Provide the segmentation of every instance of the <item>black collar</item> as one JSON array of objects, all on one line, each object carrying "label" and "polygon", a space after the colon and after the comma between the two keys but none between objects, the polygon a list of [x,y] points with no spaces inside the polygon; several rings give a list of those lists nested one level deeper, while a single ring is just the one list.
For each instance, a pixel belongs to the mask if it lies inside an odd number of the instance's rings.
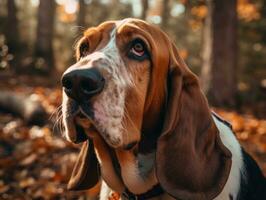
[{"label": "black collar", "polygon": [[126,188],[125,190],[122,194],[122,200],[144,200],[158,196],[164,193],[164,190],[161,188],[160,184],[158,184],[156,185],[145,193],[136,195],[131,192]]}]

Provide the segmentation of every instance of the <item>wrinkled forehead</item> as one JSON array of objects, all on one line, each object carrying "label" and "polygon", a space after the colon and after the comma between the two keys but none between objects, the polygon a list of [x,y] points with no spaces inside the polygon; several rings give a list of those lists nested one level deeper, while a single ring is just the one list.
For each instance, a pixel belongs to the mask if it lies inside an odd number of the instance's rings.
[{"label": "wrinkled forehead", "polygon": [[134,37],[134,35],[138,35],[142,37],[144,39],[149,40],[150,35],[147,32],[147,30],[152,28],[151,25],[150,25],[143,21],[135,19],[129,19],[131,18],[117,21],[108,21],[103,23],[96,27],[89,28],[88,30],[84,32],[84,39],[88,40],[93,49],[96,50],[100,49],[107,45],[111,40],[117,42],[117,40],[123,40]]}]

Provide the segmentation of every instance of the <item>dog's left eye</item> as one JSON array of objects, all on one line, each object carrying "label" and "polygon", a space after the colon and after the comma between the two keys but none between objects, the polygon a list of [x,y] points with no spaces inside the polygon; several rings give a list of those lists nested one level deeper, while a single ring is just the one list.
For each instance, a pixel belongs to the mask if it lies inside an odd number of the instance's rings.
[{"label": "dog's left eye", "polygon": [[145,52],[145,50],[143,44],[139,42],[135,43],[131,49],[131,52],[138,56],[143,56]]},{"label": "dog's left eye", "polygon": [[146,49],[145,43],[141,40],[140,39],[136,39],[136,40],[132,42],[129,52],[129,57],[135,59],[140,60],[144,60],[146,57],[147,59],[148,53]]}]

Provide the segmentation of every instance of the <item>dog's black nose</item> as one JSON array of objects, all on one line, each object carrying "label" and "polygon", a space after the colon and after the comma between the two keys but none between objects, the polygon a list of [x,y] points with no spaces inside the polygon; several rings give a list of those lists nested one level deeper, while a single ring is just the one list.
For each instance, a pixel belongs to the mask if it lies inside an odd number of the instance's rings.
[{"label": "dog's black nose", "polygon": [[101,92],[104,86],[105,81],[103,77],[100,72],[96,69],[94,68],[90,68],[92,69],[77,69],[64,74],[62,77],[62,85],[66,94],[71,98],[79,102],[88,100],[91,97]]}]

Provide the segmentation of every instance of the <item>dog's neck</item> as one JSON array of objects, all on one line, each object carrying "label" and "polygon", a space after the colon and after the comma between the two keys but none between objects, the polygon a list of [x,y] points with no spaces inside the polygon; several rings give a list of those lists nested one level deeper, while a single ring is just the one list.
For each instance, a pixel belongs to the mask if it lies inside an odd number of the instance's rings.
[{"label": "dog's neck", "polygon": [[154,165],[155,159],[155,153],[143,154],[139,153],[135,155],[133,151],[123,151],[116,150],[116,154],[121,167],[121,176],[123,181],[125,185],[129,190],[135,194],[141,194],[146,192],[151,189],[151,188],[157,184],[157,180],[156,178]]},{"label": "dog's neck", "polygon": [[120,193],[122,193],[127,187],[133,194],[141,194],[146,192],[158,183],[155,173],[154,163],[155,161],[155,151],[146,154],[138,153],[133,149],[129,150],[114,150],[109,147],[104,141],[101,137],[94,137],[93,140],[97,157],[101,166],[101,170],[102,178],[111,189]]}]

